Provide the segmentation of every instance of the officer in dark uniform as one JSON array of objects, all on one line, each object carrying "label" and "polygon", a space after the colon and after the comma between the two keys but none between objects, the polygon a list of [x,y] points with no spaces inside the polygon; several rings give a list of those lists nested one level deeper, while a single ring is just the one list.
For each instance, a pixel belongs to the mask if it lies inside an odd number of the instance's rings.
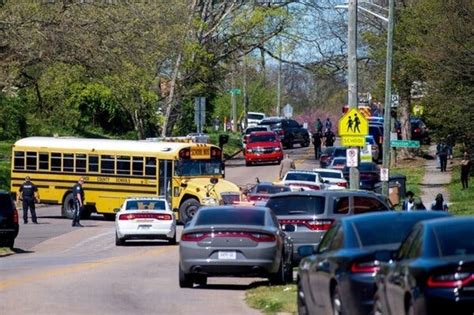
[{"label": "officer in dark uniform", "polygon": [[321,152],[322,139],[323,137],[322,133],[318,131],[319,132],[314,133],[313,135],[313,139],[315,158],[316,160],[319,159]]},{"label": "officer in dark uniform", "polygon": [[82,177],[81,177],[78,182],[73,186],[72,190],[74,201],[74,212],[72,224],[73,228],[75,226],[82,227],[82,226],[79,221],[84,207],[84,191],[82,186],[84,182],[84,178]]},{"label": "officer in dark uniform", "polygon": [[28,223],[28,210],[30,208],[32,221],[34,224],[38,224],[35,209],[35,201],[39,202],[39,198],[38,191],[37,187],[30,181],[30,176],[25,176],[25,182],[19,187],[18,201],[22,199],[24,225]]}]

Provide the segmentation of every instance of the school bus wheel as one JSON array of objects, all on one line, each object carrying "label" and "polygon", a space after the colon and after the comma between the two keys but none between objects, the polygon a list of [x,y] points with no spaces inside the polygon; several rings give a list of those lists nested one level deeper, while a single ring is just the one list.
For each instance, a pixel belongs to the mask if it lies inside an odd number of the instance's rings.
[{"label": "school bus wheel", "polygon": [[61,212],[62,216],[68,218],[68,219],[72,219],[74,214],[74,203],[73,196],[71,192],[67,192],[63,198],[63,204],[62,202]]},{"label": "school bus wheel", "polygon": [[194,198],[190,198],[190,199],[185,200],[181,205],[179,209],[180,221],[184,224],[191,220],[192,218],[198,210],[200,206],[200,205],[199,201]]}]

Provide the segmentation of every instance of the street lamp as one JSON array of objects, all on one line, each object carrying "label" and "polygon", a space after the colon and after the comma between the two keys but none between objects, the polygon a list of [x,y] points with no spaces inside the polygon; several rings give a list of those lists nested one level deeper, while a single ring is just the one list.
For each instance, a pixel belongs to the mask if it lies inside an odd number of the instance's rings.
[{"label": "street lamp", "polygon": [[[390,141],[391,121],[391,117],[390,113],[391,109],[391,86],[393,50],[394,15],[395,4],[393,0],[389,0],[388,17],[376,13],[367,8],[361,6],[357,6],[357,9],[374,16],[388,23],[387,36],[386,68],[385,79],[385,91],[384,114],[384,123],[383,146],[383,160],[382,167],[389,170],[390,164]],[[389,187],[388,181],[382,181],[382,194],[388,197]],[[350,9],[351,1],[348,5],[337,5],[336,8],[341,9]],[[367,2],[360,2],[363,4],[371,5],[380,9],[386,9],[375,4]]]}]

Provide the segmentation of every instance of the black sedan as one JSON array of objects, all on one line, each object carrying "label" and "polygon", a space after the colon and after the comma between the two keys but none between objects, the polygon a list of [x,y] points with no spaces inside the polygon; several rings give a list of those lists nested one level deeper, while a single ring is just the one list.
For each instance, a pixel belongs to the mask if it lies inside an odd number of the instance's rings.
[{"label": "black sedan", "polygon": [[382,264],[379,272],[376,277],[375,314],[468,314],[473,315],[474,308],[474,217],[456,217],[426,221],[416,225],[411,231],[400,247],[395,259],[389,263]]},{"label": "black sedan", "polygon": [[[360,189],[370,190],[374,190],[375,186],[380,180],[380,170],[376,163],[372,162],[361,162],[358,167],[360,174]],[[346,179],[349,180],[349,167],[346,166],[343,170],[343,174]]]},{"label": "black sedan", "polygon": [[415,224],[422,220],[443,217],[449,215],[444,212],[418,212],[382,212],[346,217],[335,223],[325,235],[320,243],[314,256],[312,246],[299,247],[299,254],[303,256],[311,255],[300,262],[298,274],[298,314],[369,314],[373,308],[374,284],[374,277],[379,267],[380,261],[388,261],[406,235]]}]

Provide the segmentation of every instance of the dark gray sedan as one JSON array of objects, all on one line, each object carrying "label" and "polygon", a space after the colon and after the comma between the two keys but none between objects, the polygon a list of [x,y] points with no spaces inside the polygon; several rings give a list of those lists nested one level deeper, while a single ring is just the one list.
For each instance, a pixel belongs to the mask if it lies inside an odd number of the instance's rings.
[{"label": "dark gray sedan", "polygon": [[206,285],[208,276],[253,276],[268,277],[272,283],[282,284],[292,280],[291,258],[293,249],[291,239],[281,230],[277,219],[270,209],[263,207],[219,206],[199,209],[193,220],[188,223],[183,230],[179,251],[180,256],[179,267],[179,283],[181,288],[191,288],[195,284]]}]

